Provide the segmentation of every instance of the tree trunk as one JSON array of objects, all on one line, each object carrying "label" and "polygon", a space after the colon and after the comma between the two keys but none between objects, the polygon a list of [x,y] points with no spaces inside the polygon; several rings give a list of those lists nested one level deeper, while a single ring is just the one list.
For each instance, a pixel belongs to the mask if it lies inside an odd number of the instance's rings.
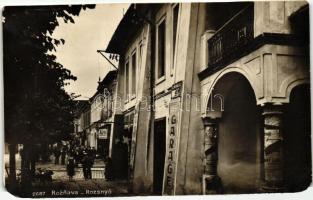
[{"label": "tree trunk", "polygon": [[21,185],[23,190],[25,190],[31,185],[30,182],[31,181],[30,176],[30,156],[31,152],[30,149],[30,145],[26,144],[23,145],[21,164]]},{"label": "tree trunk", "polygon": [[41,161],[45,163],[49,161],[49,147],[48,143],[44,141],[41,145],[40,148],[41,149],[40,154]]},{"label": "tree trunk", "polygon": [[36,169],[36,161],[33,157],[30,162],[30,173],[31,177],[34,177]]},{"label": "tree trunk", "polygon": [[9,144],[9,175],[9,187],[11,190],[15,190],[17,186],[16,177],[16,161],[15,157],[16,153],[16,144]]}]

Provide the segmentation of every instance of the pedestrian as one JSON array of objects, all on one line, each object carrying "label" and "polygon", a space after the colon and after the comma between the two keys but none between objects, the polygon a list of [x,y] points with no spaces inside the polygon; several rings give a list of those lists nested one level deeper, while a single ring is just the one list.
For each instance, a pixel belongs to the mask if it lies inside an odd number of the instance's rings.
[{"label": "pedestrian", "polygon": [[82,165],[83,169],[83,174],[86,181],[88,178],[88,168],[87,170],[88,166],[88,156],[86,151],[83,151],[83,156],[81,160]]},{"label": "pedestrian", "polygon": [[78,167],[79,159],[79,154],[78,147],[76,147],[73,151],[73,155],[75,163],[75,166]]},{"label": "pedestrian", "polygon": [[84,156],[84,147],[81,147],[78,151],[78,159],[81,164],[82,164],[82,160]]},{"label": "pedestrian", "polygon": [[96,158],[97,151],[96,151],[95,147],[92,147],[91,150],[91,155],[93,160],[97,159]]},{"label": "pedestrian", "polygon": [[107,157],[105,167],[105,178],[107,181],[111,181],[113,177],[112,161],[111,157]]},{"label": "pedestrian", "polygon": [[92,150],[90,146],[88,146],[86,150],[87,154],[90,156],[92,154]]},{"label": "pedestrian", "polygon": [[92,156],[88,156],[87,163],[87,175],[89,179],[92,179],[92,173],[91,169],[94,163],[93,157]]},{"label": "pedestrian", "polygon": [[128,161],[128,147],[127,143],[124,143],[124,135],[116,140],[117,142],[115,145],[115,154],[117,155],[113,161],[112,159],[112,164],[114,167],[112,168],[113,172],[113,178],[116,179],[121,179],[119,180],[127,179],[128,177],[129,164]]},{"label": "pedestrian", "polygon": [[67,152],[65,147],[63,147],[61,153],[61,164],[64,165],[65,165],[65,161],[66,155]]},{"label": "pedestrian", "polygon": [[54,152],[55,160],[55,164],[59,164],[59,160],[61,153],[58,147],[55,147]]},{"label": "pedestrian", "polygon": [[75,176],[75,164],[74,159],[71,155],[68,159],[67,168],[67,173],[69,177],[69,181],[72,181],[73,179],[74,174]]}]

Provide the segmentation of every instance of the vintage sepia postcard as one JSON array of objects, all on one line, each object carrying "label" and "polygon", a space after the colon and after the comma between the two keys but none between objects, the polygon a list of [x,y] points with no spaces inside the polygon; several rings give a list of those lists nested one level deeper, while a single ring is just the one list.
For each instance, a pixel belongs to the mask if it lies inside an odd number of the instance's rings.
[{"label": "vintage sepia postcard", "polygon": [[305,1],[286,1],[201,2],[133,3],[112,3],[77,5],[6,6],[2,11],[3,43],[4,121],[4,177],[6,189],[15,196],[32,198],[180,195],[240,194],[263,193],[285,193],[305,191],[312,181],[310,81],[309,3]]}]

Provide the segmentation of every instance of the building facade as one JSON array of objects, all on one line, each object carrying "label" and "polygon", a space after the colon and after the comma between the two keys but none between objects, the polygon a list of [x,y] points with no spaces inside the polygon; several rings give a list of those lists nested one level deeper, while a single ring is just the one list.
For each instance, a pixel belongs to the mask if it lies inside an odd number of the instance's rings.
[{"label": "building facade", "polygon": [[112,149],[112,141],[111,137],[114,135],[112,134],[113,128],[113,115],[116,86],[116,81],[117,71],[109,71],[103,79],[103,80],[98,82],[97,92],[88,100],[78,100],[77,116],[74,122],[74,129],[75,134],[79,136],[81,141],[81,145],[85,147],[89,147],[94,148],[97,152],[98,156],[102,158],[110,157]]},{"label": "building facade", "polygon": [[90,104],[88,100],[77,100],[76,102],[76,106],[74,124],[74,135],[78,137],[80,141],[80,145],[84,145],[83,146],[87,145],[87,139],[86,141],[87,131],[88,127],[89,129],[90,121]]},{"label": "building facade", "polygon": [[113,130],[112,126],[113,118],[112,120],[113,114],[113,110],[115,95],[116,79],[117,71],[109,71],[102,81],[100,81],[96,92],[90,99],[91,104],[90,109],[90,121],[89,128],[90,132],[87,137],[87,142],[88,140],[87,146],[95,149],[100,157],[105,158],[109,156],[110,152],[111,141],[110,138],[112,134],[111,133]]},{"label": "building facade", "polygon": [[[311,181],[310,116],[309,38],[308,3],[303,1],[258,2],[153,4],[132,4],[118,26],[105,52],[120,55],[114,114],[114,129],[112,137],[112,155],[113,162],[123,154],[127,160],[125,164],[126,176],[130,181],[134,193],[149,193],[171,195],[192,194],[297,191],[305,189]],[[125,151],[118,150],[120,142],[124,145]]]}]

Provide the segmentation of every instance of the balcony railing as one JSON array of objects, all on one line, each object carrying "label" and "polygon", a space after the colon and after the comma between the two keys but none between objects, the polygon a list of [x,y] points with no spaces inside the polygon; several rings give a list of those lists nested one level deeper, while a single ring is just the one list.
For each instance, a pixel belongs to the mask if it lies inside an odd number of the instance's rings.
[{"label": "balcony railing", "polygon": [[252,4],[239,12],[219,29],[208,41],[208,67],[214,70],[220,66],[224,65],[236,57],[241,50],[254,38],[254,8]]}]

